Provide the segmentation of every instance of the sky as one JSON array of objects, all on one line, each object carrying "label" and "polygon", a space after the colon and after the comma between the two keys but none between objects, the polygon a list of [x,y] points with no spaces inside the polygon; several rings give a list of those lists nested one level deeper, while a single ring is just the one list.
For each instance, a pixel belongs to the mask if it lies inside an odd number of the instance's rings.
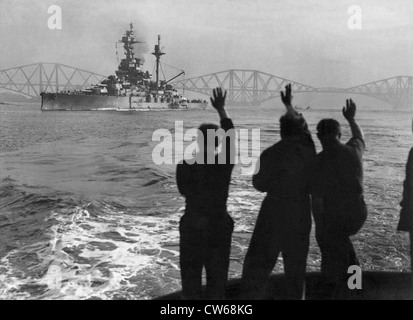
[{"label": "sky", "polygon": [[[130,22],[134,23],[139,39],[145,42],[144,49],[151,52],[160,33],[166,55],[162,60],[169,66],[165,72],[173,74],[179,69],[185,70],[188,78],[235,68],[240,69],[254,69],[317,87],[349,87],[398,75],[413,75],[413,0],[354,0],[350,1],[308,0],[118,0],[0,0],[0,70],[40,62],[56,62],[106,75],[113,74],[117,66],[115,42],[121,39]],[[56,4],[62,8],[62,30],[49,30],[48,25],[48,7]],[[353,30],[348,27],[349,14],[348,9],[352,4],[361,7],[362,29]],[[144,69],[152,72],[155,60],[148,52]]]}]

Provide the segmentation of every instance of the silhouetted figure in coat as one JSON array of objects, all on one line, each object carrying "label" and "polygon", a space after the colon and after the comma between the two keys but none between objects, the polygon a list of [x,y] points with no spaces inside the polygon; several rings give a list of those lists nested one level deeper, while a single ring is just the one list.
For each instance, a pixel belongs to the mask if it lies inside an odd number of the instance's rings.
[{"label": "silhouetted figure in coat", "polygon": [[234,223],[227,211],[227,201],[231,175],[235,161],[235,134],[233,124],[224,107],[226,96],[218,87],[213,93],[212,106],[217,110],[221,120],[221,127],[226,133],[224,140],[221,154],[216,154],[216,149],[219,145],[218,138],[208,139],[208,131],[215,131],[220,128],[213,124],[204,124],[199,127],[198,144],[200,150],[195,159],[185,160],[177,166],[177,184],[180,192],[186,199],[186,207],[185,212],[180,222],[180,262],[182,282],[182,299],[201,299],[202,271],[205,266],[207,280],[206,299],[224,299],[228,271],[232,232]]},{"label": "silhouetted figure in coat", "polygon": [[403,188],[403,198],[400,204],[402,208],[400,214],[400,220],[398,226],[398,230],[401,231],[409,232],[410,236],[410,243],[411,265],[411,270],[413,273],[413,147],[409,153],[407,162],[406,167],[406,175]]},{"label": "silhouetted figure in coat", "polygon": [[253,184],[256,189],[268,193],[262,204],[244,263],[242,281],[243,299],[264,299],[268,278],[276,263],[280,253],[282,253],[287,284],[287,292],[286,299],[302,299],[304,295],[305,276],[311,226],[311,210],[309,190],[311,167],[316,155],[315,147],[305,119],[292,108],[291,85],[287,85],[285,94],[281,92],[282,100],[287,109],[287,114],[281,117],[280,121],[281,133],[281,140],[263,152],[259,161],[259,171],[253,178]]},{"label": "silhouetted figure in coat", "polygon": [[343,109],[343,114],[350,126],[352,133],[352,138],[346,144],[340,143],[341,133],[340,123],[333,119],[324,119],[317,126],[317,135],[323,147],[323,151],[317,155],[312,186],[313,212],[316,225],[316,238],[322,254],[322,264],[321,269],[323,278],[333,297],[344,293],[347,289],[348,267],[359,264],[350,236],[355,235],[361,228],[367,218],[367,210],[363,195],[363,166],[362,159],[365,148],[364,136],[362,131],[355,120],[356,106],[352,100],[347,100],[347,105]]}]

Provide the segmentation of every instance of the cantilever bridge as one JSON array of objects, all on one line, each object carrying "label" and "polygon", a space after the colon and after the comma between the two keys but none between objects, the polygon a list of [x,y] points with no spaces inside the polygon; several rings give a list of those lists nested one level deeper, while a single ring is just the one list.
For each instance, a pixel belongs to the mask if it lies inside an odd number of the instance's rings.
[{"label": "cantilever bridge", "polygon": [[36,63],[28,65],[2,70],[0,70],[0,88],[22,94],[31,97],[38,97],[43,92],[54,92],[67,91],[82,90],[103,80],[106,77],[103,75],[57,63]]},{"label": "cantilever bridge", "polygon": [[[258,106],[262,103],[277,97],[286,84],[291,83],[295,94],[302,93],[334,93],[357,94],[368,96],[388,103],[397,109],[410,110],[413,105],[413,76],[398,76],[348,88],[318,88],[256,70],[249,70],[233,69],[173,82],[176,88],[211,96],[213,88],[219,86],[228,90],[227,105],[243,105]],[[57,63],[37,63],[29,65],[0,70],[0,88],[19,93],[32,97],[38,97],[41,92],[52,92],[81,90],[98,83],[106,77],[103,75]]]},{"label": "cantilever bridge", "polygon": [[211,96],[213,88],[219,86],[227,89],[228,93],[228,104],[233,105],[259,105],[263,102],[270,100],[279,96],[281,90],[290,82],[294,93],[308,93],[312,92],[321,93],[335,93],[358,94],[372,97],[390,104],[397,109],[410,109],[413,105],[413,76],[399,76],[348,88],[317,88],[298,82],[255,70],[229,70],[197,77],[178,81],[173,84],[178,88]]}]

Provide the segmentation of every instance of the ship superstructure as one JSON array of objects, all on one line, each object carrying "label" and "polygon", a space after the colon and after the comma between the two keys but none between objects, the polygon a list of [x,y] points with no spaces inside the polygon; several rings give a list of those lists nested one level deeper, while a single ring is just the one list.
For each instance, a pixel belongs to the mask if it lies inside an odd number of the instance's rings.
[{"label": "ship superstructure", "polygon": [[158,36],[158,41],[152,54],[156,57],[156,70],[155,79],[153,79],[153,75],[142,69],[144,62],[142,58],[137,58],[134,52],[135,46],[143,43],[136,40],[133,25],[130,23],[130,30],[127,30],[125,34],[119,42],[123,44],[124,53],[125,57],[120,62],[115,74],[110,76],[106,79],[91,88],[85,90],[72,92],[48,93],[42,93],[42,110],[136,110],[205,109],[208,104],[205,100],[195,100],[192,104],[184,97],[180,95],[170,82],[186,72],[182,71],[179,74],[168,80],[160,80],[160,63],[161,57],[165,55],[161,48],[161,36]]}]

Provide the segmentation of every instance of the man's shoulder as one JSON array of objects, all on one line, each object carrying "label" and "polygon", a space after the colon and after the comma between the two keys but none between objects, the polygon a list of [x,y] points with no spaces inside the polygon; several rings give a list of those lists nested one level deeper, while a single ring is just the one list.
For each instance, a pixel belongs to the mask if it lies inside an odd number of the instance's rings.
[{"label": "man's shoulder", "polygon": [[267,159],[271,161],[275,159],[283,159],[288,161],[288,159],[302,159],[310,161],[314,160],[316,153],[315,148],[306,145],[302,145],[296,141],[285,139],[280,140],[280,141],[265,149],[261,156],[262,158]]},{"label": "man's shoulder", "polygon": [[287,150],[297,150],[298,147],[301,150],[308,151],[315,155],[316,151],[315,149],[315,145],[308,140],[298,139],[282,139],[282,140],[275,144],[271,147],[269,149],[274,148],[271,150],[276,151],[281,151],[283,152]]},{"label": "man's shoulder", "polygon": [[272,145],[264,150],[262,154],[264,156],[269,156],[276,153],[280,151],[284,143],[281,139],[280,141]]},{"label": "man's shoulder", "polygon": [[360,137],[352,137],[345,145],[346,147],[359,149],[363,151],[364,150],[366,146],[365,145],[365,141]]},{"label": "man's shoulder", "polygon": [[234,124],[231,118],[225,118],[220,121],[221,127],[222,129],[227,130],[234,129]]},{"label": "man's shoulder", "polygon": [[194,165],[195,164],[196,164],[195,158],[190,158],[192,159],[184,159],[178,162],[177,167],[182,168],[190,167]]},{"label": "man's shoulder", "polygon": [[413,148],[411,148],[408,154],[407,165],[409,165],[413,164]]},{"label": "man's shoulder", "polygon": [[343,153],[349,153],[349,151],[345,144],[339,143],[332,150],[330,149],[323,148],[315,157],[315,158],[317,162],[321,162],[330,161],[331,159],[335,159],[337,156]]}]

